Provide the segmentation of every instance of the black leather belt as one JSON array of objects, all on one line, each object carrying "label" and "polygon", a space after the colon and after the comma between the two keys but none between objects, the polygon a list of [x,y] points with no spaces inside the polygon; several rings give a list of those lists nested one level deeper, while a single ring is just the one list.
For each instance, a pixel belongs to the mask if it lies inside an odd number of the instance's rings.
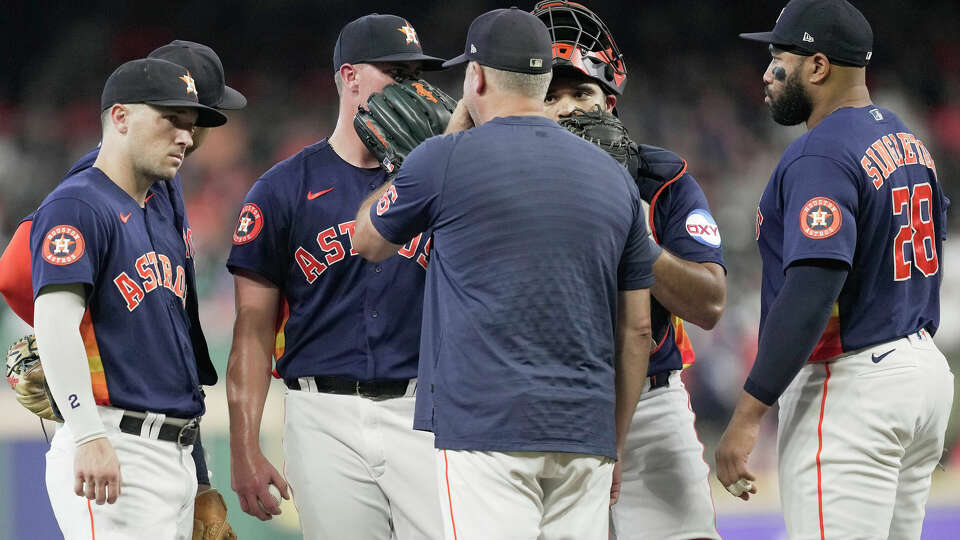
[{"label": "black leather belt", "polygon": [[[199,422],[195,419],[187,420],[185,424],[183,419],[172,419],[166,421],[160,426],[157,439],[170,442],[174,442],[181,446],[188,446],[193,444],[198,437],[199,429]],[[140,436],[142,427],[147,417],[142,413],[134,413],[129,411],[124,413],[119,425],[120,432]]]},{"label": "black leather belt", "polygon": [[665,371],[667,372],[656,373],[658,374],[649,375],[650,390],[652,390],[664,387],[669,387],[669,378],[673,371]]},{"label": "black leather belt", "polygon": [[384,380],[362,381],[338,377],[324,376],[307,377],[313,381],[315,387],[303,388],[298,378],[284,378],[285,385],[292,390],[301,390],[346,395],[354,395],[376,400],[390,399],[405,396],[411,380]]}]

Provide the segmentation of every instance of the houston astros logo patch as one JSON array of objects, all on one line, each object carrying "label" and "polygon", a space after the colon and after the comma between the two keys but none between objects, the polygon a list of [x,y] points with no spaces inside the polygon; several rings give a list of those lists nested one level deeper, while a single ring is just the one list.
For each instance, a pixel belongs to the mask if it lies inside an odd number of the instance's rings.
[{"label": "houston astros logo patch", "polygon": [[45,260],[49,263],[60,266],[70,265],[80,259],[84,252],[84,240],[82,234],[74,227],[67,225],[59,225],[54,227],[45,235],[42,253]]},{"label": "houston astros logo patch", "polygon": [[264,220],[262,212],[256,204],[252,203],[246,203],[242,208],[239,215],[237,228],[235,230],[233,236],[233,244],[240,245],[250,242],[258,236],[262,229]]},{"label": "houston astros logo patch", "polygon": [[810,239],[822,239],[831,237],[840,230],[842,223],[842,214],[838,205],[829,198],[821,197],[814,197],[807,202],[801,210],[799,218],[802,233]]}]

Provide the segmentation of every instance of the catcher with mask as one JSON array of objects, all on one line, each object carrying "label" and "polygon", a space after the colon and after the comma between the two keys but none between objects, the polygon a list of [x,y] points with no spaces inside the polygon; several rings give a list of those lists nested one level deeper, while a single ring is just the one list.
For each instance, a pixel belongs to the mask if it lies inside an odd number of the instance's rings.
[{"label": "catcher with mask", "polygon": [[657,283],[651,288],[653,337],[647,384],[635,412],[623,455],[620,501],[612,507],[612,532],[619,538],[667,538],[684,539],[719,538],[708,480],[709,468],[702,458],[703,448],[695,431],[694,416],[679,372],[694,362],[694,352],[684,331],[683,320],[709,330],[715,326],[725,305],[725,277],[719,232],[703,193],[681,157],[667,150],[633,142],[613,109],[626,84],[627,72],[622,55],[603,21],[583,5],[565,1],[549,0],[539,2],[533,11],[549,28],[553,42],[553,78],[545,99],[547,114],[572,132],[600,146],[630,171],[647,206],[651,242],[659,253],[653,268]]}]

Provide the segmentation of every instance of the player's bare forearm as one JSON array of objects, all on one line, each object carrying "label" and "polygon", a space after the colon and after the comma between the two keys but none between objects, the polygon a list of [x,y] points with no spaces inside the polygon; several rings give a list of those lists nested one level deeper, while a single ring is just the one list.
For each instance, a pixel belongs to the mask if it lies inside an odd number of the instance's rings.
[{"label": "player's bare forearm", "polygon": [[730,424],[759,423],[770,407],[757,399],[745,391],[741,391],[739,399],[731,420]]},{"label": "player's bare forearm", "polygon": [[619,293],[616,344],[617,353],[615,381],[616,397],[615,415],[618,455],[623,448],[632,418],[646,381],[652,336],[650,318],[650,302],[649,289],[632,290]]},{"label": "player's bare forearm", "polygon": [[280,291],[274,284],[252,273],[238,271],[235,275],[236,317],[227,371],[227,393],[230,422],[230,444],[232,452],[259,449],[259,432],[265,400],[268,392],[272,366],[271,361],[275,344],[274,328],[280,301]]},{"label": "player's bare forearm", "polygon": [[653,296],[670,312],[702,328],[709,330],[715,326],[721,317],[725,306],[726,290],[726,277],[724,269],[718,264],[709,262],[700,263],[684,260],[670,253],[665,248],[654,264],[655,284],[651,289]]},{"label": "player's bare forearm", "polygon": [[356,225],[353,240],[353,246],[362,257],[373,262],[379,262],[397,253],[401,246],[387,241],[372,224],[370,217],[370,210],[392,185],[392,181],[387,181],[384,185],[365,199],[359,208],[356,218]]}]

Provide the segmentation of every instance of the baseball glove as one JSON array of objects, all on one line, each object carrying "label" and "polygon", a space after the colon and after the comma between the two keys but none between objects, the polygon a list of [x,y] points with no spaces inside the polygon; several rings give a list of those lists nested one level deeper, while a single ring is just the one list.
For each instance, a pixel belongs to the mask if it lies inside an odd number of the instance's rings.
[{"label": "baseball glove", "polygon": [[637,144],[631,139],[627,130],[620,120],[614,115],[601,110],[599,105],[589,111],[577,109],[571,115],[561,118],[558,123],[572,133],[596,145],[605,151],[628,170],[635,179],[640,162]]},{"label": "baseball glove", "polygon": [[17,401],[30,411],[43,419],[59,422],[63,421],[46,383],[38,352],[36,341],[34,335],[28,335],[18,340],[8,348],[6,359],[6,375],[7,381],[16,394]]},{"label": "baseball glove", "polygon": [[355,130],[365,145],[380,162],[382,168],[389,174],[394,174],[410,151],[430,136],[442,135],[458,102],[442,91],[423,80],[404,79],[387,86],[381,92],[372,94],[367,101],[367,110],[360,106],[354,120]]},{"label": "baseball glove", "polygon": [[195,497],[194,516],[194,522],[192,540],[234,540],[238,538],[227,521],[227,509],[222,496],[216,489],[209,489],[200,493]]}]

